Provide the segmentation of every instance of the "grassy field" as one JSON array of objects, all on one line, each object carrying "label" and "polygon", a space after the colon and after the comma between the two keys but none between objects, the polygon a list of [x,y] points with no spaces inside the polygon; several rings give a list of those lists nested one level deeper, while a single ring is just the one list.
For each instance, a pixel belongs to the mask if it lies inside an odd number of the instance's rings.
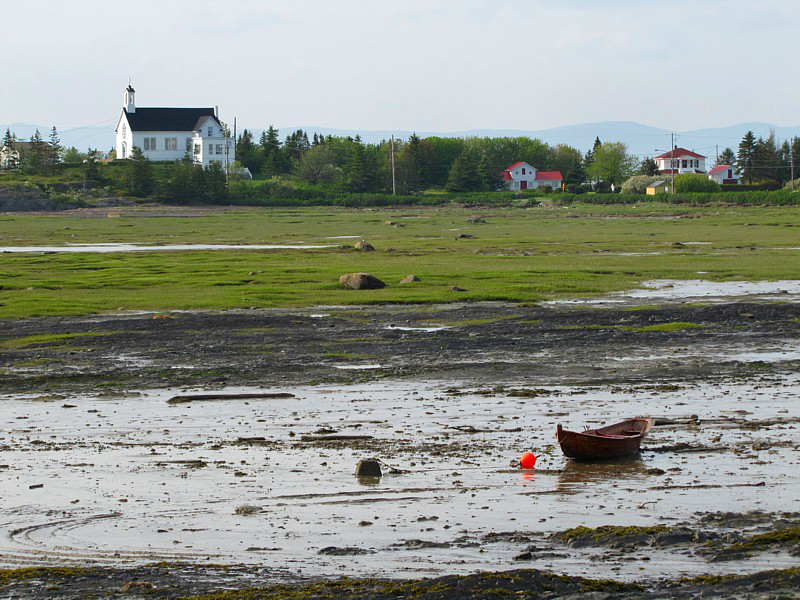
[{"label": "grassy field", "polygon": [[[16,214],[0,216],[0,246],[14,246],[133,242],[147,244],[331,244],[330,248],[311,250],[243,250],[93,254],[0,253],[0,318],[106,312],[120,309],[163,310],[499,300],[534,303],[545,299],[596,295],[629,288],[650,279],[769,280],[800,279],[800,209],[789,207],[690,207],[650,204],[646,205],[499,209],[419,208],[367,210],[320,208],[272,209],[243,209],[192,217],[144,217],[90,218],[67,215],[45,216]],[[383,290],[355,291],[340,288],[338,276],[355,271],[369,272],[388,283]],[[378,251],[369,253],[339,247],[366,238]],[[398,286],[401,278],[414,273],[422,282]],[[480,216],[486,223],[469,223],[468,218]],[[450,285],[466,289],[463,293],[449,291]]]}]

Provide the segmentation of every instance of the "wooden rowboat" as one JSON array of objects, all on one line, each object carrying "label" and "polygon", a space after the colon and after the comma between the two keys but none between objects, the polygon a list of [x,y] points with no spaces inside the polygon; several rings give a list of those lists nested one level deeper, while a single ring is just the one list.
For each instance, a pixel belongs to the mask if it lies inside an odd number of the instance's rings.
[{"label": "wooden rowboat", "polygon": [[641,442],[652,426],[652,419],[644,417],[638,417],[597,429],[575,432],[564,430],[560,423],[557,427],[556,437],[564,454],[568,457],[576,460],[585,461],[608,459],[633,455],[639,452]]}]

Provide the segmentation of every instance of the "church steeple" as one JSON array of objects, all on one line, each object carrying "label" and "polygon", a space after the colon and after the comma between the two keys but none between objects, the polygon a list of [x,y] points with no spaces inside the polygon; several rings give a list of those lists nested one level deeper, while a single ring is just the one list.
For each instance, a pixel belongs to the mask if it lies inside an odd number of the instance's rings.
[{"label": "church steeple", "polygon": [[128,113],[135,113],[136,109],[135,104],[135,91],[131,84],[129,79],[129,83],[125,91],[124,100],[124,105]]}]

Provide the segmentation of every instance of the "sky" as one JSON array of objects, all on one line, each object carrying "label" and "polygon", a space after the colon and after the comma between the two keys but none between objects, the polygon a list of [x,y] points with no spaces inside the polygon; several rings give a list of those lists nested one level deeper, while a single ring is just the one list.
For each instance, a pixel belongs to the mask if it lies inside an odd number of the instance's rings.
[{"label": "sky", "polygon": [[129,77],[139,106],[219,106],[221,119],[249,128],[311,126],[359,130],[462,131],[472,129],[539,129],[598,121],[633,121],[677,131],[759,121],[785,126],[800,125],[800,78],[795,67],[800,53],[800,0],[460,0],[131,0],[122,3],[103,0],[3,0],[0,42],[0,123],[35,123],[62,128],[115,123]]}]

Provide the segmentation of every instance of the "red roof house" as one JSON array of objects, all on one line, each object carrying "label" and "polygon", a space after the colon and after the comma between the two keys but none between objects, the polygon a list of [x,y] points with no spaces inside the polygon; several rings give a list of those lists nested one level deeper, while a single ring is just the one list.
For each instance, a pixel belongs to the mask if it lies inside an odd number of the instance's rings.
[{"label": "red roof house", "polygon": [[538,171],[528,163],[524,162],[516,162],[503,171],[501,178],[508,190],[513,191],[518,191],[528,189],[535,189],[541,187],[548,187],[552,189],[559,189],[562,184],[563,178],[560,172],[554,171]]},{"label": "red roof house", "polygon": [[676,147],[672,150],[658,156],[654,157],[659,169],[659,174],[705,173],[705,156],[683,148]]},{"label": "red roof house", "polygon": [[732,184],[736,185],[740,184],[740,180],[734,169],[731,165],[717,165],[708,172],[708,178],[720,184]]}]

